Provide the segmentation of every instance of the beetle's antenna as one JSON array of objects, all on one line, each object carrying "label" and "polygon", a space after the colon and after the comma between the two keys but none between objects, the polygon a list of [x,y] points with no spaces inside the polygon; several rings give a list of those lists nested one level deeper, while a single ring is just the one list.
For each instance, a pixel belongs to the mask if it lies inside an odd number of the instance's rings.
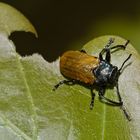
[{"label": "beetle's antenna", "polygon": [[114,43],[115,38],[110,38],[108,44],[104,47],[107,48],[113,43]]},{"label": "beetle's antenna", "polygon": [[129,60],[132,55],[131,53],[128,57],[123,63],[119,70],[119,73],[121,71],[125,63]]}]

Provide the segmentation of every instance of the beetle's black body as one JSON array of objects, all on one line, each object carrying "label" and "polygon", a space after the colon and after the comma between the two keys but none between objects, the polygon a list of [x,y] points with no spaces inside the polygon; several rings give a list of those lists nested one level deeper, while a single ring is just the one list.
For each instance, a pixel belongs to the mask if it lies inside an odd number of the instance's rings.
[{"label": "beetle's black body", "polygon": [[[94,100],[95,94],[93,93],[93,89],[95,85],[99,87],[99,94],[100,100],[103,100],[110,104],[118,106],[120,106],[129,121],[130,119],[130,118],[125,109],[123,105],[123,102],[119,92],[118,83],[118,79],[121,73],[121,71],[125,63],[131,56],[131,53],[128,57],[123,63],[121,67],[119,69],[118,67],[113,65],[110,63],[111,59],[111,54],[110,50],[120,48],[125,48],[129,42],[128,40],[124,45],[119,45],[111,47],[110,47],[114,40],[115,39],[111,38],[108,43],[99,54],[99,56],[98,58],[93,56],[88,55],[84,50],[79,51],[81,52],[75,51],[69,51],[65,53],[64,54],[60,59],[60,70],[63,75],[70,80],[66,80],[60,81],[57,85],[56,84],[54,89],[57,89],[61,84],[65,84],[64,83],[69,85],[77,83],[84,83],[91,86],[91,92],[92,100],[91,98],[90,108],[92,109],[94,105]],[[108,85],[110,85],[116,87],[119,101],[114,101],[106,97],[105,96],[105,90]],[[106,53],[106,56],[104,60],[103,58],[103,54]]]}]

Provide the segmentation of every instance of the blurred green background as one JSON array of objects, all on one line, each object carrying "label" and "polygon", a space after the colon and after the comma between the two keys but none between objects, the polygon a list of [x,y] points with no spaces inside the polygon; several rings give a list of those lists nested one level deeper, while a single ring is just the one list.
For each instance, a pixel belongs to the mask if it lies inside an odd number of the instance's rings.
[{"label": "blurred green background", "polygon": [[32,34],[21,32],[13,33],[10,37],[16,45],[17,51],[22,55],[28,55],[36,52],[42,54],[44,58],[48,60],[48,61],[52,61],[58,58],[65,51],[69,49],[79,49],[86,43],[92,39],[101,35],[105,35],[109,34],[118,35],[130,40],[132,44],[136,47],[136,48],[140,53],[140,0],[135,0],[131,1],[127,0],[115,0],[117,1],[109,0],[102,1],[96,0],[18,0],[20,1],[14,0],[0,0],[13,6],[24,14],[32,23],[35,27],[38,33],[39,37],[37,40]]}]

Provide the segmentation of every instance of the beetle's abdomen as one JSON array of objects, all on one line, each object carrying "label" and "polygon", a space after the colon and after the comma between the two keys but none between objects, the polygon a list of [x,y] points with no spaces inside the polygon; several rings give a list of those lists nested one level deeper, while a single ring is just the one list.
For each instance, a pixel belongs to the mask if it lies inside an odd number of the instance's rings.
[{"label": "beetle's abdomen", "polygon": [[91,56],[85,53],[78,51],[68,51],[64,53],[60,59],[60,70],[63,75],[68,78],[77,80],[83,82],[87,84],[92,84],[94,83],[96,78],[95,77],[92,71],[97,67],[99,63],[99,59],[93,56]]}]

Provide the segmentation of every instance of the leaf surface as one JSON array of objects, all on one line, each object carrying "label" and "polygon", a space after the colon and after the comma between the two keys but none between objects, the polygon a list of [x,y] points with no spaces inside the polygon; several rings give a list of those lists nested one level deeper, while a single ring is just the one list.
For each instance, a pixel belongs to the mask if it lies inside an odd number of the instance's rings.
[{"label": "leaf surface", "polygon": [[[22,57],[17,54],[13,43],[6,37],[11,31],[20,30],[31,31],[35,33],[31,24],[26,20],[22,20],[27,25],[22,27],[23,23],[17,22],[17,29],[14,27],[9,27],[9,23],[5,21],[8,28],[4,28],[1,23],[0,31],[2,31],[0,34],[0,138],[6,140],[79,140],[129,140],[133,139],[135,140],[140,139],[140,117],[140,76],[140,56],[130,43],[125,50],[120,50],[112,53],[112,64],[116,65],[119,67],[131,52],[133,57],[128,61],[124,70],[119,79],[119,84],[120,90],[125,106],[130,113],[132,118],[131,122],[127,121],[121,109],[118,107],[109,106],[99,101],[98,97],[98,93],[95,89],[96,95],[94,108],[91,112],[89,108],[91,98],[90,95],[90,90],[80,85],[72,85],[74,86],[63,85],[54,92],[52,90],[54,85],[65,78],[60,74],[59,67],[59,60],[52,63],[49,63],[43,59],[39,54],[33,54],[32,56]],[[112,45],[119,44],[125,44],[126,40],[116,36],[102,36],[91,41],[83,47],[87,52],[89,54],[98,56],[99,53],[107,43],[110,37],[114,37],[116,42]],[[116,99],[116,95],[114,89],[107,89],[106,96],[113,99]],[[19,16],[16,20],[20,20],[23,15]],[[8,6],[4,5],[4,10]],[[13,16],[8,17],[12,18]]]}]

